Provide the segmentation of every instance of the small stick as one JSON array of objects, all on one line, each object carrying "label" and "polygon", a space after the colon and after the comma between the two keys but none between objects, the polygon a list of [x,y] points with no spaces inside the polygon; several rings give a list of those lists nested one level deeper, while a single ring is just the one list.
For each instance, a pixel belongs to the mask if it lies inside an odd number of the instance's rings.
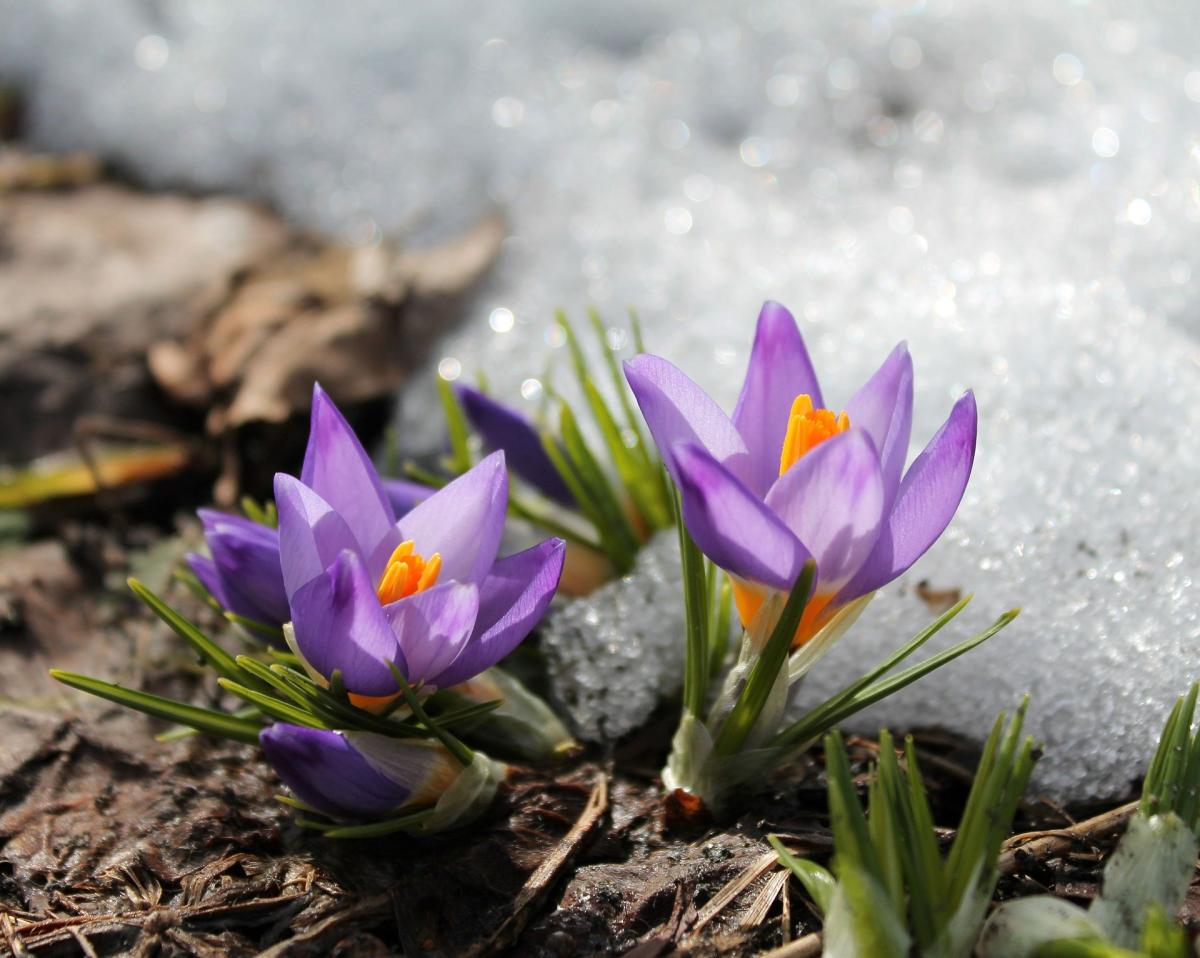
[{"label": "small stick", "polygon": [[823,945],[821,932],[813,932],[782,946],[761,954],[758,958],[817,958],[822,952]]},{"label": "small stick", "polygon": [[1065,851],[1077,844],[1092,844],[1117,832],[1136,811],[1139,805],[1139,801],[1133,801],[1064,829],[1027,833],[1010,837],[1002,847],[1002,852],[997,862],[997,869],[1001,875],[1011,875],[1026,868],[1030,863],[1047,858]]},{"label": "small stick", "polygon": [[515,941],[531,917],[531,908],[550,888],[566,864],[570,861],[604,816],[609,806],[606,773],[600,772],[583,812],[557,846],[529,877],[511,906],[511,913],[489,937],[467,951],[468,958],[476,958],[499,953]]}]

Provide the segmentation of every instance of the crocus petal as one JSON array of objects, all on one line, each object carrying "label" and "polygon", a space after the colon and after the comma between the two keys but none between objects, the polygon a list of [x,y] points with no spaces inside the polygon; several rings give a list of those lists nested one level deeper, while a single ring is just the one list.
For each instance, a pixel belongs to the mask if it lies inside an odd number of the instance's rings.
[{"label": "crocus petal", "polygon": [[503,450],[511,470],[545,495],[565,505],[574,505],[575,500],[544,448],[539,434],[527,417],[511,407],[496,401],[480,391],[460,384],[454,388],[466,416],[489,450]]},{"label": "crocus petal", "polygon": [[877,452],[866,432],[852,427],[849,431],[826,440],[800,458],[771,488],[766,497],[766,504],[799,539],[818,563],[817,593],[833,593],[862,566],[879,537],[883,518],[884,490]]},{"label": "crocus petal", "polygon": [[405,677],[412,684],[425,683],[436,684],[434,680],[459,656],[473,632],[479,610],[479,590],[476,585],[450,581],[389,604],[382,610],[401,649],[405,665]]},{"label": "crocus petal", "polygon": [[934,543],[948,525],[960,502],[972,469],[977,433],[977,411],[973,393],[969,391],[956,402],[947,420],[912,464],[905,475],[879,540],[863,568],[842,591],[839,602],[878,589],[904,572]]},{"label": "crocus petal", "polygon": [[303,483],[291,476],[280,473],[275,475],[274,490],[279,519],[281,572],[289,599],[303,586],[324,572],[344,550],[359,551],[360,545],[343,519],[324,499]]},{"label": "crocus petal", "polygon": [[497,452],[490,455],[468,471],[434,493],[397,522],[400,540],[413,540],[415,551],[427,558],[434,553],[440,553],[442,561],[440,580],[480,581],[494,562],[502,533],[507,505],[507,476],[504,452]]},{"label": "crocus petal", "polygon": [[673,452],[675,448],[686,443],[699,445],[737,477],[744,478],[748,468],[749,458],[745,443],[730,419],[710,396],[673,364],[657,356],[642,354],[624,363],[626,377],[662,457],[677,482],[678,478]]},{"label": "crocus petal", "polygon": [[[351,744],[342,732],[278,723],[261,730],[259,740],[264,753],[280,778],[300,800],[326,814],[334,816],[367,817],[383,815],[403,805],[420,785],[418,763],[411,781],[384,774]],[[402,740],[392,739],[400,748]],[[422,751],[417,758],[427,758]]]},{"label": "crocus petal", "polygon": [[910,440],[913,402],[913,372],[912,361],[905,343],[900,343],[871,378],[863,385],[849,402],[845,410],[852,426],[863,429],[871,438],[878,452],[885,489],[885,512],[889,510],[898,489]]},{"label": "crocus petal", "polygon": [[310,431],[300,479],[339,513],[358,541],[372,571],[382,573],[382,565],[399,540],[393,541],[395,514],[382,486],[379,475],[355,433],[327,394],[315,383],[313,393]]},{"label": "crocus petal", "polygon": [[234,608],[240,598],[231,593],[213,561],[210,557],[194,553],[188,553],[186,557],[189,566],[204,587],[223,608],[240,615],[244,614]]},{"label": "crocus petal", "polygon": [[761,498],[779,475],[780,457],[793,401],[801,394],[809,395],[817,409],[823,406],[817,379],[801,335],[792,314],[779,303],[768,301],[763,305],[758,318],[756,333],[742,390],[732,420],[749,452],[748,486]]},{"label": "crocus petal", "polygon": [[228,611],[267,624],[281,624],[289,619],[288,603],[281,569],[278,531],[243,517],[202,509],[199,513],[214,566],[224,583],[225,600],[213,593]]},{"label": "crocus petal", "polygon": [[340,669],[347,691],[364,696],[389,695],[398,691],[395,679],[385,661],[397,661],[397,640],[359,556],[347,549],[336,557],[330,568],[299,589],[291,599],[292,622],[298,651],[314,670],[329,679],[335,669]]},{"label": "crocus petal", "polygon": [[428,498],[437,488],[413,481],[401,479],[386,479],[381,480],[384,493],[387,497],[396,516],[401,517],[407,513],[418,504]]},{"label": "crocus petal", "polygon": [[440,688],[466,681],[503,659],[518,645],[540,620],[554,595],[562,571],[566,550],[563,539],[549,539],[529,549],[498,561],[480,587],[479,613],[474,634],[457,659],[432,681]]},{"label": "crocus petal", "polygon": [[790,589],[808,555],[803,545],[781,520],[728,469],[698,445],[688,444],[676,449],[682,515],[685,526],[700,549],[720,567],[740,578],[778,589]]}]

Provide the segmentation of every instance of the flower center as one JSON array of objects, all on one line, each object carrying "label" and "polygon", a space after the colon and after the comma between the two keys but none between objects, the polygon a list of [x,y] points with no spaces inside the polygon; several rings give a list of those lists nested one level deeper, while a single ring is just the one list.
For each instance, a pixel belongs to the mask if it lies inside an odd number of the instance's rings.
[{"label": "flower center", "polygon": [[780,475],[784,474],[798,459],[822,442],[848,429],[850,424],[846,412],[836,415],[827,408],[814,409],[811,397],[805,393],[795,397],[790,411],[787,429],[781,452]]},{"label": "flower center", "polygon": [[406,540],[396,547],[389,559],[377,588],[377,594],[381,604],[386,605],[431,587],[437,580],[442,564],[440,553],[433,553],[428,560],[414,552],[414,541]]}]

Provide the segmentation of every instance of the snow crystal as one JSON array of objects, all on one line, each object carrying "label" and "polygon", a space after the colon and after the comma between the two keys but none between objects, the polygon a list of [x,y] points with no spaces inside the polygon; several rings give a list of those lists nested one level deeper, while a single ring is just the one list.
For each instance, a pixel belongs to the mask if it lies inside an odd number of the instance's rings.
[{"label": "snow crystal", "polygon": [[554,704],[570,718],[575,733],[586,741],[614,741],[644,724],[661,700],[675,695],[682,685],[684,610],[680,600],[682,585],[676,533],[669,531],[658,534],[640,553],[632,574],[603,586],[588,597],[572,601],[551,616],[541,630],[541,646],[545,654]]},{"label": "snow crystal", "polygon": [[[563,352],[551,310],[597,305],[616,327],[627,305],[638,307],[650,342],[730,404],[737,393],[759,302],[778,298],[799,315],[831,403],[844,400],[899,339],[907,337],[917,365],[915,451],[967,386],[976,388],[982,419],[976,473],[952,529],[904,581],[889,588],[805,691],[832,688],[929,618],[913,582],[978,593],[946,642],[1017,604],[1025,613],[988,646],[876,709],[864,722],[942,724],[982,735],[995,713],[1032,691],[1031,727],[1047,745],[1037,784],[1054,795],[1114,794],[1143,767],[1169,703],[1199,671],[1200,599],[1193,585],[1200,515],[1191,505],[1200,468],[1200,328],[1198,290],[1200,23],[1186,4],[1135,5],[954,2],[821,4],[692,2],[360,4],[112,1],[0,2],[0,71],[29,83],[34,137],[46,146],[98,148],[154,182],[248,190],[354,242],[452,230],[497,205],[513,229],[492,279],[428,370],[487,372],[495,392],[535,409],[538,379]],[[428,379],[407,393],[402,417],[410,443],[429,443],[434,413]],[[675,597],[648,602],[634,580],[611,587],[642,608],[676,616]],[[604,611],[595,600],[563,617],[578,628]]]}]

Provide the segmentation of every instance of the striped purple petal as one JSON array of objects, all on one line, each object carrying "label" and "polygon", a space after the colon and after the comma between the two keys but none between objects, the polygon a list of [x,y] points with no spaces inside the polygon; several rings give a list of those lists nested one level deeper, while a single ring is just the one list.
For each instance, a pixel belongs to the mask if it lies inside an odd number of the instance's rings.
[{"label": "striped purple petal", "polygon": [[440,689],[466,681],[503,659],[523,640],[543,616],[556,590],[562,572],[566,545],[561,539],[549,539],[525,551],[498,560],[480,587],[478,617],[474,633],[462,652],[448,668],[432,680]]},{"label": "striped purple petal", "polygon": [[778,589],[790,589],[809,554],[804,546],[780,519],[729,470],[702,448],[694,444],[686,444],[675,449],[682,516],[686,527],[699,548],[720,567],[743,579]]},{"label": "striped purple petal", "polygon": [[749,464],[746,474],[747,486],[759,496],[764,496],[779,474],[780,455],[793,402],[801,394],[809,395],[817,409],[823,406],[818,382],[801,335],[792,314],[779,303],[768,301],[761,308],[745,380],[732,420],[749,453]]},{"label": "striped purple petal", "polygon": [[484,578],[494,562],[502,535],[507,506],[507,477],[504,452],[497,452],[488,456],[468,471],[431,495],[398,521],[399,541],[412,540],[416,552],[427,558],[437,552],[443,557],[440,581],[455,579],[467,582],[478,582]]},{"label": "striped purple petal", "polygon": [[323,813],[336,818],[367,818],[383,816],[399,809],[424,790],[432,779],[438,778],[448,759],[443,749],[426,741],[397,739],[368,733],[347,733],[278,723],[261,730],[259,740],[264,754],[280,778],[299,800]]},{"label": "striped purple petal", "polygon": [[973,465],[977,433],[977,410],[973,393],[969,391],[956,402],[947,420],[906,472],[877,544],[859,572],[842,590],[838,601],[847,601],[885,585],[907,570],[940,536],[952,518],[963,496]]}]

